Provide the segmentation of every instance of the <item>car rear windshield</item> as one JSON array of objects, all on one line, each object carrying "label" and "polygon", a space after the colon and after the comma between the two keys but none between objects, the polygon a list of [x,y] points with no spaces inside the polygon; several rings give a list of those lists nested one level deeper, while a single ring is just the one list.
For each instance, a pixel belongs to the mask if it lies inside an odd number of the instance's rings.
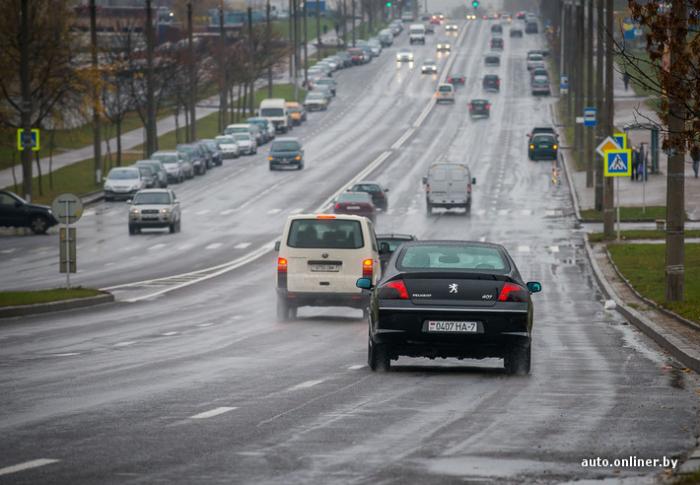
[{"label": "car rear windshield", "polygon": [[439,91],[442,92],[451,92],[453,91],[452,86],[448,86],[443,85],[439,86]]},{"label": "car rear windshield", "polygon": [[299,143],[295,141],[277,141],[272,143],[271,148],[272,151],[296,151],[300,149]]},{"label": "car rear windshield", "polygon": [[139,171],[130,169],[114,169],[108,174],[108,178],[113,179],[139,179]]},{"label": "car rear windshield", "polygon": [[287,245],[292,248],[318,248],[341,249],[358,249],[364,247],[364,241],[360,222],[355,220],[329,219],[297,219],[292,222],[289,233]]},{"label": "car rear windshield", "polygon": [[555,143],[555,139],[554,136],[545,134],[538,134],[533,137],[532,142],[535,143]]},{"label": "car rear windshield", "polygon": [[160,155],[155,157],[153,157],[161,161],[161,163],[166,164],[171,164],[178,163],[178,157],[174,155]]},{"label": "car rear windshield", "polygon": [[282,108],[264,108],[260,110],[260,115],[264,117],[279,117],[284,116],[284,109]]},{"label": "car rear windshield", "polygon": [[482,270],[503,273],[509,272],[509,264],[497,248],[469,244],[459,245],[436,245],[419,245],[406,248],[400,256],[397,266],[401,269],[443,269],[466,270]]},{"label": "car rear windshield", "polygon": [[540,54],[531,54],[528,56],[528,60],[535,61],[542,61],[543,59],[542,55]]},{"label": "car rear windshield", "polygon": [[166,205],[170,204],[170,197],[168,193],[164,192],[144,193],[142,192],[135,195],[133,202],[134,205]]},{"label": "car rear windshield", "polygon": [[370,195],[364,192],[347,192],[342,194],[337,198],[338,202],[355,202],[362,203],[371,202],[371,198]]},{"label": "car rear windshield", "polygon": [[364,183],[366,184],[357,184],[353,186],[351,191],[354,192],[381,192],[381,189],[379,185],[375,184],[368,184]]},{"label": "car rear windshield", "polygon": [[235,140],[240,141],[249,141],[251,138],[249,134],[245,133],[237,133],[233,135]]},{"label": "car rear windshield", "polygon": [[402,244],[411,240],[409,239],[388,239],[382,238],[377,240],[379,244],[383,243],[387,243],[389,245],[389,249],[392,253],[393,252]]},{"label": "car rear windshield", "polygon": [[461,180],[466,179],[467,173],[466,169],[464,167],[457,165],[441,165],[430,170],[430,179],[436,182],[448,180]]}]

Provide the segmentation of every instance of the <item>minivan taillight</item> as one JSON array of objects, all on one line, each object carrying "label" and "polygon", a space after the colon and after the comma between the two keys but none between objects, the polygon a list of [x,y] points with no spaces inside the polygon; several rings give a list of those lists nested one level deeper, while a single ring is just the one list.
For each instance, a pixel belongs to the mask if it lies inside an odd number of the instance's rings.
[{"label": "minivan taillight", "polygon": [[280,272],[285,272],[286,274],[288,267],[288,262],[286,258],[279,257],[278,259],[277,266],[277,271]]},{"label": "minivan taillight", "polygon": [[341,207],[342,207],[340,203],[336,203],[335,205],[335,209],[341,209]]},{"label": "minivan taillight", "polygon": [[362,277],[365,278],[372,278],[373,276],[373,260],[371,259],[364,259],[362,265]]},{"label": "minivan taillight", "polygon": [[509,282],[505,282],[500,292],[498,297],[498,301],[507,302],[527,302],[528,293],[526,289],[519,285]]},{"label": "minivan taillight", "polygon": [[279,256],[277,264],[277,288],[287,289],[287,278],[288,262],[286,258],[280,257]]},{"label": "minivan taillight", "polygon": [[381,299],[397,299],[408,300],[409,296],[405,284],[403,280],[393,280],[380,287],[378,297]]}]

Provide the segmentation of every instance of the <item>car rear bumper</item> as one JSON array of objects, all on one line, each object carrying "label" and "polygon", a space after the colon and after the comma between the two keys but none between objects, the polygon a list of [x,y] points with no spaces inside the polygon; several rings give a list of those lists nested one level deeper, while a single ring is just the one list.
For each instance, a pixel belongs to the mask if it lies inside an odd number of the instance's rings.
[{"label": "car rear bumper", "polygon": [[132,199],[138,190],[127,192],[117,192],[106,190],[104,192],[104,197],[107,199],[116,199],[114,200],[120,199],[125,200]]},{"label": "car rear bumper", "polygon": [[536,149],[538,150],[532,150],[529,152],[530,158],[534,160],[543,159],[552,160],[556,160],[558,156],[558,150]]},{"label": "car rear bumper", "polygon": [[277,288],[278,297],[286,300],[288,304],[298,307],[305,306],[327,307],[332,306],[339,306],[363,309],[367,307],[369,302],[369,295],[362,293],[332,293],[310,292],[293,292],[281,288]]},{"label": "car rear bumper", "polygon": [[[476,311],[472,313],[410,312],[380,309],[378,318],[371,328],[371,337],[374,343],[388,344],[391,354],[419,357],[443,357],[476,358],[502,357],[514,346],[529,346],[531,337],[527,310],[514,312]],[[477,333],[463,333],[445,332],[439,333],[427,332],[428,320],[451,321],[464,321],[477,322]]]}]

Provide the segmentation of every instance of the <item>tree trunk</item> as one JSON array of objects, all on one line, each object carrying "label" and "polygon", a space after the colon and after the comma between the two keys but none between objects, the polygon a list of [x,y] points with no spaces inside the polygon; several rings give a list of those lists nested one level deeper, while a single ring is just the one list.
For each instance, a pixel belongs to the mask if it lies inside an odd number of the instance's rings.
[{"label": "tree trunk", "polygon": [[180,106],[179,102],[176,102],[175,107],[174,119],[175,121],[175,134],[176,144],[180,144],[180,138],[179,117],[179,106]]},{"label": "tree trunk", "polygon": [[51,130],[49,136],[49,175],[48,173],[49,179],[49,186],[52,191],[53,187],[53,153],[55,141],[55,130]]},{"label": "tree trunk", "polygon": [[43,195],[42,174],[40,160],[39,151],[34,152],[37,168],[38,188],[40,196],[44,196]]},{"label": "tree trunk", "polygon": [[116,135],[117,150],[116,159],[116,165],[121,167],[122,163],[122,120],[120,119],[115,123]]}]

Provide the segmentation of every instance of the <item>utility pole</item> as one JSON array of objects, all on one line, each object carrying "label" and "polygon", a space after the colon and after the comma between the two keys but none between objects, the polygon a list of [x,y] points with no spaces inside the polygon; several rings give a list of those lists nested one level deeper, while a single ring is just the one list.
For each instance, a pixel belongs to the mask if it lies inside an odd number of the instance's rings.
[{"label": "utility pole", "polygon": [[352,22],[352,46],[356,48],[356,21],[355,17],[356,13],[356,4],[355,0],[352,0],[351,8]]},{"label": "utility pole", "polygon": [[347,5],[346,0],[342,0],[342,33],[343,47],[347,49]]},{"label": "utility pole", "polygon": [[[593,69],[593,49],[594,27],[593,23],[594,11],[594,0],[586,0],[588,6],[587,11],[586,34],[585,38],[586,44],[585,48],[586,72],[586,92],[587,106],[595,106],[594,86],[593,79],[594,74]],[[585,130],[585,149],[586,171],[586,187],[589,188],[593,187],[594,181],[594,162],[596,154],[594,152],[594,127],[587,127]],[[597,119],[600,119],[600,113],[596,112]]]},{"label": "utility pole", "polygon": [[573,100],[575,89],[575,74],[573,70],[572,54],[576,36],[575,37],[574,26],[572,19],[572,4],[568,1],[565,6],[566,16],[566,39],[567,41],[565,47],[565,71],[569,80],[569,89],[566,102],[567,110],[567,120],[565,124],[570,126],[575,123],[575,118],[573,104]]},{"label": "utility pole", "polygon": [[302,10],[303,18],[302,20],[303,22],[302,26],[303,30],[303,56],[304,60],[303,64],[304,80],[304,85],[306,86],[308,82],[308,49],[307,44],[308,44],[307,21],[307,0],[302,0],[303,2]]},{"label": "utility pole", "polygon": [[196,140],[196,106],[197,78],[195,65],[196,63],[194,55],[193,34],[193,10],[192,3],[190,0],[187,4],[188,47],[189,66],[189,120],[190,118],[189,129],[187,135],[187,141],[192,142]]},{"label": "utility pole", "polygon": [[317,43],[318,43],[316,51],[317,57],[317,61],[321,60],[323,48],[323,41],[321,36],[320,17],[320,1],[316,0],[315,9],[316,18],[315,16],[316,31]]},{"label": "utility pole", "polygon": [[93,111],[92,115],[93,121],[93,141],[94,163],[95,185],[100,184],[102,177],[102,168],[101,163],[102,159],[101,150],[101,131],[100,108],[100,95],[98,87],[100,83],[99,74],[96,17],[96,5],[95,0],[90,0],[89,8],[90,12],[90,27],[91,49],[91,65],[93,73],[92,87],[93,107]]},{"label": "utility pole", "polygon": [[[669,92],[668,122],[671,151],[668,158],[667,191],[667,215],[665,268],[666,276],[666,301],[684,301],[684,296],[684,191],[685,147],[682,143],[682,133],[685,128],[686,110],[685,99],[679,99],[678,93]],[[672,0],[672,30],[669,34],[670,67],[676,65],[685,54],[687,39],[687,9],[685,0]]]},{"label": "utility pole", "polygon": [[227,124],[227,97],[226,93],[227,89],[227,83],[225,55],[226,43],[225,38],[224,15],[224,9],[223,0],[219,0],[219,40],[219,57],[218,61],[219,65],[219,117],[218,130],[221,134]]},{"label": "utility pole", "polygon": [[[31,114],[32,110],[31,93],[31,87],[29,73],[29,8],[28,4],[29,0],[21,0],[20,46],[20,85],[22,99],[21,112],[21,127],[24,133],[31,133]],[[32,151],[26,146],[21,152],[23,180],[22,184],[23,188],[23,196],[31,202],[32,194]]]},{"label": "utility pole", "polygon": [[154,43],[152,11],[152,0],[146,0],[146,23],[145,27],[146,37],[146,53],[147,57],[146,78],[146,151],[148,157],[157,150],[156,115],[155,111],[154,88],[153,58],[154,50]]},{"label": "utility pole", "polygon": [[[596,147],[606,137],[605,132],[605,128],[607,117],[605,113],[604,96],[604,59],[603,55],[604,51],[605,30],[604,23],[604,0],[596,0],[596,77],[595,81],[596,87],[596,105],[599,121],[596,127]],[[603,197],[604,177],[603,164],[596,156],[594,173],[595,177],[594,206],[596,211],[603,212]]]},{"label": "utility pole", "polygon": [[[574,118],[579,117],[583,115],[584,87],[584,56],[582,55],[584,44],[584,19],[583,0],[576,0],[575,11],[575,40],[574,55],[572,56],[573,68],[575,73],[574,78],[575,95]],[[579,164],[583,163],[583,143],[584,125],[581,123],[575,123],[574,128],[575,147]]]},{"label": "utility pole", "polygon": [[[614,57],[613,37],[614,22],[613,13],[613,0],[606,0],[605,23],[605,30],[603,34],[605,39],[605,110],[606,118],[605,129],[608,134],[612,134],[614,130],[614,93],[613,89],[614,83],[613,61]],[[614,221],[615,217],[614,204],[614,177],[605,177],[603,201],[604,208],[603,217],[605,237],[612,239],[614,236]]]},{"label": "utility pole", "polygon": [[[271,53],[271,38],[272,34],[271,25],[271,9],[270,0],[267,0],[266,5],[266,46],[268,59]],[[268,98],[272,98],[273,92],[273,83],[272,64],[268,61],[267,77],[268,83]]]},{"label": "utility pole", "polygon": [[[254,61],[255,52],[255,48],[253,34],[252,7],[247,7],[248,41],[248,47],[250,63],[252,65]],[[255,100],[255,82],[253,81],[250,86],[249,107],[249,111],[253,117],[256,110],[254,110]]]},{"label": "utility pole", "polygon": [[[294,35],[294,19],[293,15],[294,7],[294,0],[289,0],[288,7],[289,12],[288,19],[289,41],[289,45],[293,47],[289,52],[290,55],[289,60],[289,76],[291,80],[293,77],[295,44]],[[296,100],[296,94],[295,97]]]},{"label": "utility pole", "polygon": [[293,19],[293,36],[294,40],[293,47],[294,51],[293,64],[294,66],[293,71],[294,98],[296,102],[298,99],[298,79],[299,61],[300,63],[299,54],[299,46],[298,11],[298,0],[292,0],[294,21]]}]

